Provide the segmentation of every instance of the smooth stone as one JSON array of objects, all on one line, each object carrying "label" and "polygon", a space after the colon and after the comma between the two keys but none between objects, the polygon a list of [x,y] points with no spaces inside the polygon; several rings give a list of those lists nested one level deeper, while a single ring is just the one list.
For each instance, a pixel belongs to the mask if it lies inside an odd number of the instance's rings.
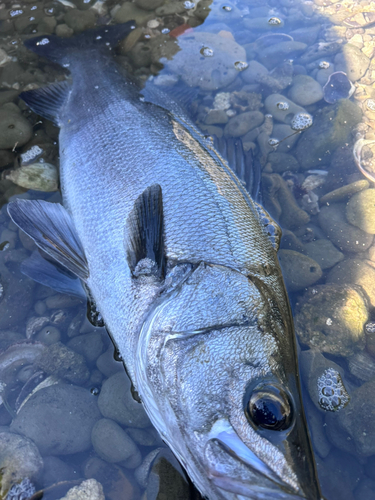
[{"label": "smooth stone", "polygon": [[[293,102],[285,96],[281,94],[271,94],[266,98],[264,103],[267,113],[271,114],[273,118],[281,122],[288,124],[290,124],[295,114],[302,113],[306,113],[305,109],[299,106]],[[286,103],[285,107],[281,106]]]},{"label": "smooth stone", "polygon": [[249,131],[254,129],[263,123],[264,119],[264,115],[258,111],[248,111],[235,116],[229,120],[224,129],[224,135],[231,137],[239,137],[244,135]]},{"label": "smooth stone", "polygon": [[319,479],[321,484],[323,497],[328,499],[355,500],[352,492],[362,475],[361,466],[357,459],[351,455],[340,450],[333,448],[329,454],[325,459],[318,459],[317,462]]},{"label": "smooth stone", "polygon": [[[4,330],[12,328],[18,324],[23,323],[32,306],[33,300],[32,294],[35,284],[33,281],[20,273],[14,274],[9,272],[5,265],[1,265],[1,275],[0,282],[3,288],[0,288],[0,295],[1,299],[0,304],[0,330]],[[6,293],[1,293],[6,289]]]},{"label": "smooth stone", "polygon": [[327,82],[331,74],[335,72],[335,69],[333,64],[332,64],[327,68],[322,68],[317,71],[315,75],[314,75],[317,82],[323,87]]},{"label": "smooth stone", "polygon": [[338,202],[345,201],[350,197],[356,193],[364,190],[369,188],[370,184],[366,179],[362,179],[349,184],[348,184],[333,191],[329,192],[320,198],[320,203],[321,205]]},{"label": "smooth stone", "polygon": [[173,464],[166,458],[160,455],[153,463],[149,475],[144,500],[165,499],[181,499],[190,498],[191,494],[189,484],[185,479],[180,467],[176,460],[174,460]]},{"label": "smooth stone", "polygon": [[364,477],[360,482],[354,491],[354,494],[355,500],[373,500],[374,496],[375,488],[375,480],[368,478]]},{"label": "smooth stone", "polygon": [[348,222],[368,233],[374,235],[375,233],[375,189],[367,189],[352,196],[347,205],[346,210],[346,215]]},{"label": "smooth stone", "polygon": [[165,1],[166,0],[135,0],[135,5],[140,8],[145,10],[149,10],[152,11],[161,6]]},{"label": "smooth stone", "polygon": [[75,471],[72,466],[69,465],[59,458],[54,456],[48,456],[44,458],[43,480],[43,484],[47,487],[56,483],[60,481],[68,481],[77,479],[79,475],[78,471]]},{"label": "smooth stone", "polygon": [[288,93],[289,98],[298,105],[303,106],[308,106],[315,103],[320,101],[323,97],[323,90],[320,84],[315,80],[311,77],[307,75],[296,75],[293,79],[292,85]]},{"label": "smooth stone", "polygon": [[48,346],[56,343],[60,342],[61,338],[61,334],[58,328],[57,328],[53,326],[47,326],[41,329],[36,336],[35,339],[43,343]]},{"label": "smooth stone", "polygon": [[157,444],[161,444],[161,439],[158,434],[154,429],[144,430],[146,429],[127,428],[126,431],[131,438],[139,445],[144,446],[156,446]]},{"label": "smooth stone", "polygon": [[370,64],[370,59],[357,47],[349,43],[347,43],[342,45],[342,51],[338,53],[335,57],[334,62],[336,71],[342,71],[346,73],[349,79],[353,82],[355,82],[361,78],[366,72]]},{"label": "smooth stone", "polygon": [[5,179],[10,180],[19,186],[29,189],[40,191],[49,192],[58,191],[58,172],[55,166],[46,162],[39,162],[29,165],[25,165],[15,169],[10,170],[4,177]]},{"label": "smooth stone", "polygon": [[22,114],[7,109],[1,108],[0,111],[0,149],[12,149],[16,146],[19,147],[24,145],[32,138],[33,130],[29,121],[22,116]]},{"label": "smooth stone", "polygon": [[341,100],[335,104],[324,108],[314,116],[314,121],[311,127],[304,131],[298,143],[296,150],[296,158],[300,162],[301,168],[305,170],[313,168],[318,168],[330,162],[332,153],[338,148],[345,146],[353,129],[362,120],[362,113],[360,108],[355,104],[348,100]]},{"label": "smooth stone", "polygon": [[[348,365],[350,373],[360,380],[363,381],[368,381],[375,377],[375,360],[367,351],[363,351],[355,354],[348,359]],[[368,345],[366,342],[366,348]]]},{"label": "smooth stone", "polygon": [[73,338],[67,343],[67,347],[84,356],[88,362],[94,362],[101,354],[103,350],[104,346],[102,335],[99,331],[82,335],[77,336]]},{"label": "smooth stone", "polygon": [[299,165],[295,157],[288,153],[283,153],[278,150],[278,151],[270,153],[268,156],[267,161],[271,163],[272,168],[273,172],[278,173],[282,173],[286,171],[296,171],[299,169]]},{"label": "smooth stone", "polygon": [[273,126],[272,137],[282,142],[277,146],[277,153],[282,154],[282,153],[286,154],[291,150],[299,138],[299,134],[294,131],[289,125],[283,124],[277,124]]},{"label": "smooth stone", "polygon": [[96,362],[96,365],[98,369],[105,377],[109,378],[116,373],[120,372],[124,372],[124,367],[122,362],[115,359],[114,355],[115,353],[113,344],[111,343],[108,348],[104,353],[99,356]]},{"label": "smooth stone", "polygon": [[55,29],[55,32],[57,36],[62,37],[70,37],[74,34],[74,30],[64,23],[65,24],[58,24]]},{"label": "smooth stone", "polygon": [[96,18],[94,13],[92,10],[88,10],[84,11],[76,9],[71,9],[65,14],[64,19],[65,23],[67,24],[69,28],[73,29],[76,34],[85,30],[94,28],[96,23]]},{"label": "smooth stone", "polygon": [[101,417],[97,404],[97,399],[87,390],[73,385],[57,384],[40,390],[31,396],[18,412],[10,427],[12,432],[18,432],[33,440],[43,455],[67,455],[81,452],[91,448],[91,432],[96,421]]},{"label": "smooth stone", "polygon": [[375,268],[370,261],[366,261],[361,259],[346,259],[335,266],[329,273],[326,280],[327,283],[348,284],[360,285],[368,297],[372,306],[375,307]]},{"label": "smooth stone", "polygon": [[295,322],[297,334],[301,343],[308,346],[312,349],[317,349],[321,352],[338,356],[348,357],[359,351],[364,349],[365,343],[364,326],[368,320],[367,301],[360,286],[328,284],[326,285],[316,285],[310,289],[298,303]]},{"label": "smooth stone", "polygon": [[225,124],[228,122],[229,118],[225,111],[224,110],[214,109],[210,109],[205,119],[205,124],[209,125],[216,124]]},{"label": "smooth stone", "polygon": [[295,41],[301,42],[305,43],[310,46],[315,43],[321,29],[321,25],[319,24],[309,26],[305,26],[301,28],[296,29],[290,32],[290,36],[292,36]]},{"label": "smooth stone", "polygon": [[67,347],[59,341],[47,347],[36,361],[37,366],[49,375],[54,375],[59,378],[64,378],[70,382],[81,385],[89,379],[90,374],[82,355]]},{"label": "smooth stone", "polygon": [[305,243],[304,249],[304,253],[317,262],[323,270],[327,269],[333,266],[344,259],[344,254],[337,249],[329,240],[323,239],[319,239],[306,244]]},{"label": "smooth stone", "polygon": [[300,56],[299,60],[300,64],[305,64],[320,59],[324,60],[329,57],[337,53],[341,48],[343,44],[336,42],[318,42],[311,46]]},{"label": "smooth stone", "polygon": [[285,41],[262,49],[258,55],[259,60],[264,66],[270,70],[274,68],[281,61],[283,61],[287,58],[292,58],[297,56],[306,50],[307,46],[304,42],[290,41]]},{"label": "smooth stone", "polygon": [[131,461],[134,468],[141,464],[141,455],[135,443],[130,437],[117,423],[110,419],[102,419],[97,421],[93,428],[91,438],[94,449],[100,458],[110,463],[114,463]]},{"label": "smooth stone", "polygon": [[247,69],[242,72],[241,77],[244,82],[248,84],[258,83],[265,76],[269,74],[269,72],[267,68],[256,60],[249,61]]},{"label": "smooth stone", "polygon": [[287,289],[291,292],[301,290],[311,285],[321,278],[322,274],[322,271],[318,263],[309,257],[301,253],[291,250],[281,249],[278,253],[279,260],[283,273]]},{"label": "smooth stone", "polygon": [[103,417],[113,420],[122,425],[140,428],[144,428],[150,426],[150,421],[141,404],[135,401],[131,394],[131,383],[127,375],[123,371],[113,375],[103,383],[101,392],[98,399],[98,405]]},{"label": "smooth stone", "polygon": [[306,414],[309,429],[314,450],[320,457],[325,458],[331,452],[332,446],[327,437],[325,432],[323,416],[314,406],[308,398],[304,398],[304,407]]},{"label": "smooth stone", "polygon": [[343,252],[362,252],[368,249],[371,245],[373,241],[373,236],[350,224],[346,221],[345,212],[345,206],[342,204],[333,204],[328,206],[322,207],[319,213],[318,218],[320,226],[329,240]]},{"label": "smooth stone", "polygon": [[[171,61],[164,56],[159,60],[168,70],[181,76],[181,79],[189,86],[194,87],[198,86],[203,90],[215,90],[230,85],[240,73],[236,68],[235,64],[239,62],[246,62],[246,53],[242,46],[238,44],[233,40],[213,33],[197,32],[184,37],[179,37],[177,49],[179,48]],[[204,57],[203,52],[205,49],[212,51],[210,56]]]},{"label": "smooth stone", "polygon": [[1,498],[5,498],[5,494],[13,484],[21,482],[26,477],[33,481],[39,479],[43,469],[43,460],[37,447],[33,441],[16,433],[10,432],[0,432],[0,457],[1,479],[0,492]]},{"label": "smooth stone", "polygon": [[82,482],[81,484],[70,489],[64,497],[60,498],[60,500],[105,500],[105,497],[102,486],[99,482],[94,479],[89,479]]}]

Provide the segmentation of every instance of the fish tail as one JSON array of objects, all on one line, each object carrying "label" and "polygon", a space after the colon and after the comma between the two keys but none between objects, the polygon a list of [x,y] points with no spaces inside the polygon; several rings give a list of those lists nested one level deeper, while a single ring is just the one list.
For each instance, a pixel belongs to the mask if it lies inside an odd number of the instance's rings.
[{"label": "fish tail", "polygon": [[84,32],[71,38],[61,38],[54,35],[50,35],[34,37],[24,42],[26,47],[37,54],[61,65],[68,64],[74,55],[76,53],[88,50],[103,50],[110,51],[135,28],[135,21],[129,21],[125,23],[111,26],[103,26],[90,30]]}]

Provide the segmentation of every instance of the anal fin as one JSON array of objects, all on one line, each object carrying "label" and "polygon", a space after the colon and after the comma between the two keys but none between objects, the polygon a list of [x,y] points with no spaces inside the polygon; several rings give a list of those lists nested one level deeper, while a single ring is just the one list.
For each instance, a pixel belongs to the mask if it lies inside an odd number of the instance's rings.
[{"label": "anal fin", "polygon": [[70,216],[63,206],[57,203],[51,203],[41,200],[30,200],[18,199],[8,205],[8,212],[14,223],[29,236],[32,238],[38,247],[82,280],[86,281],[89,275],[87,261],[81,243],[75,231],[74,224]]},{"label": "anal fin", "polygon": [[126,222],[124,243],[128,262],[130,268],[133,274],[141,260],[148,259],[155,263],[157,267],[156,271],[159,277],[164,276],[165,266],[164,243],[164,232],[163,209],[162,191],[160,185],[156,184],[147,188],[136,200]]}]

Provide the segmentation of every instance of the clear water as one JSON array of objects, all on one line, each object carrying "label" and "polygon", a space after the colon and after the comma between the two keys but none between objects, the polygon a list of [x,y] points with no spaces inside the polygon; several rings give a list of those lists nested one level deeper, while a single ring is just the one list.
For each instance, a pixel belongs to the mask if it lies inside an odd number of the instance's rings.
[{"label": "clear water", "polygon": [[[375,495],[375,383],[375,351],[371,326],[375,296],[372,196],[354,205],[355,191],[372,187],[363,180],[373,180],[371,142],[358,152],[365,173],[359,171],[352,153],[354,143],[362,137],[371,141],[374,137],[372,42],[375,16],[366,2],[299,1],[301,0],[166,2],[153,10],[140,9],[135,4],[84,0],[36,2],[32,1],[0,3],[0,104],[11,118],[0,117],[3,138],[18,125],[17,112],[32,126],[27,144],[0,142],[1,247],[0,260],[1,290],[0,315],[0,381],[2,385],[0,412],[0,431],[7,432],[23,401],[42,383],[49,385],[61,380],[83,388],[96,406],[108,378],[124,370],[104,327],[93,326],[86,318],[87,304],[25,279],[19,267],[34,249],[31,241],[21,235],[6,213],[6,204],[13,196],[60,201],[53,166],[46,193],[45,163],[58,167],[58,128],[31,112],[18,97],[19,92],[65,78],[61,68],[39,59],[24,48],[22,41],[35,33],[65,35],[112,21],[121,22],[137,17],[138,28],[121,47],[116,59],[129,71],[144,80],[150,77],[171,88],[181,81],[200,90],[189,104],[193,117],[208,135],[241,137],[246,151],[253,150],[255,165],[262,166],[262,202],[284,229],[281,258],[301,346],[302,381],[306,408],[322,489],[327,500],[368,500]],[[33,480],[36,489],[45,491],[43,498],[61,498],[69,488],[88,478],[95,478],[102,484],[107,499],[189,499],[200,498],[149,423],[140,424],[142,410],[137,406],[140,421],[132,425],[118,422],[137,445],[130,458],[118,461],[99,456],[89,441],[78,449],[71,445],[54,449],[41,438],[50,432],[59,441],[59,424],[41,415],[34,439],[40,447],[45,467]],[[335,292],[323,286],[328,283],[349,283],[358,294],[356,305],[342,309],[330,302]],[[60,346],[56,360],[40,362],[40,343]],[[343,75],[324,88],[330,72],[348,72],[353,84]],[[34,159],[20,156],[36,145],[42,149],[41,157]],[[309,301],[327,290],[327,294],[311,311],[303,305]],[[130,385],[123,374],[124,385],[129,387],[127,396],[111,395],[115,407],[119,399],[130,401]],[[316,357],[315,369],[309,369],[312,347],[326,357]],[[82,355],[71,365],[61,358],[74,351]],[[311,135],[308,125],[319,124],[320,135]],[[327,194],[351,184],[347,192]],[[3,478],[1,498],[7,493],[6,482]],[[165,459],[154,461],[158,448]],[[23,177],[13,171],[22,165]],[[358,225],[366,231],[351,234]],[[30,160],[34,171],[24,171]],[[1,468],[8,458],[0,455]],[[312,244],[323,240],[323,249]],[[247,122],[243,113],[253,113]],[[93,342],[85,343],[88,333]]]}]

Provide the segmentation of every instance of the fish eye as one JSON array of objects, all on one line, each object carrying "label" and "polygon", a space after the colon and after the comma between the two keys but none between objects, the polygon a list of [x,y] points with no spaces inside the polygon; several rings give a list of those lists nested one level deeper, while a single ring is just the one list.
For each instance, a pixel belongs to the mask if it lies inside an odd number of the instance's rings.
[{"label": "fish eye", "polygon": [[255,388],[250,395],[247,402],[245,400],[245,412],[249,422],[259,428],[277,431],[282,431],[287,429],[291,426],[293,418],[293,412],[291,400],[288,394],[282,389],[276,386],[265,385],[263,384]]}]

